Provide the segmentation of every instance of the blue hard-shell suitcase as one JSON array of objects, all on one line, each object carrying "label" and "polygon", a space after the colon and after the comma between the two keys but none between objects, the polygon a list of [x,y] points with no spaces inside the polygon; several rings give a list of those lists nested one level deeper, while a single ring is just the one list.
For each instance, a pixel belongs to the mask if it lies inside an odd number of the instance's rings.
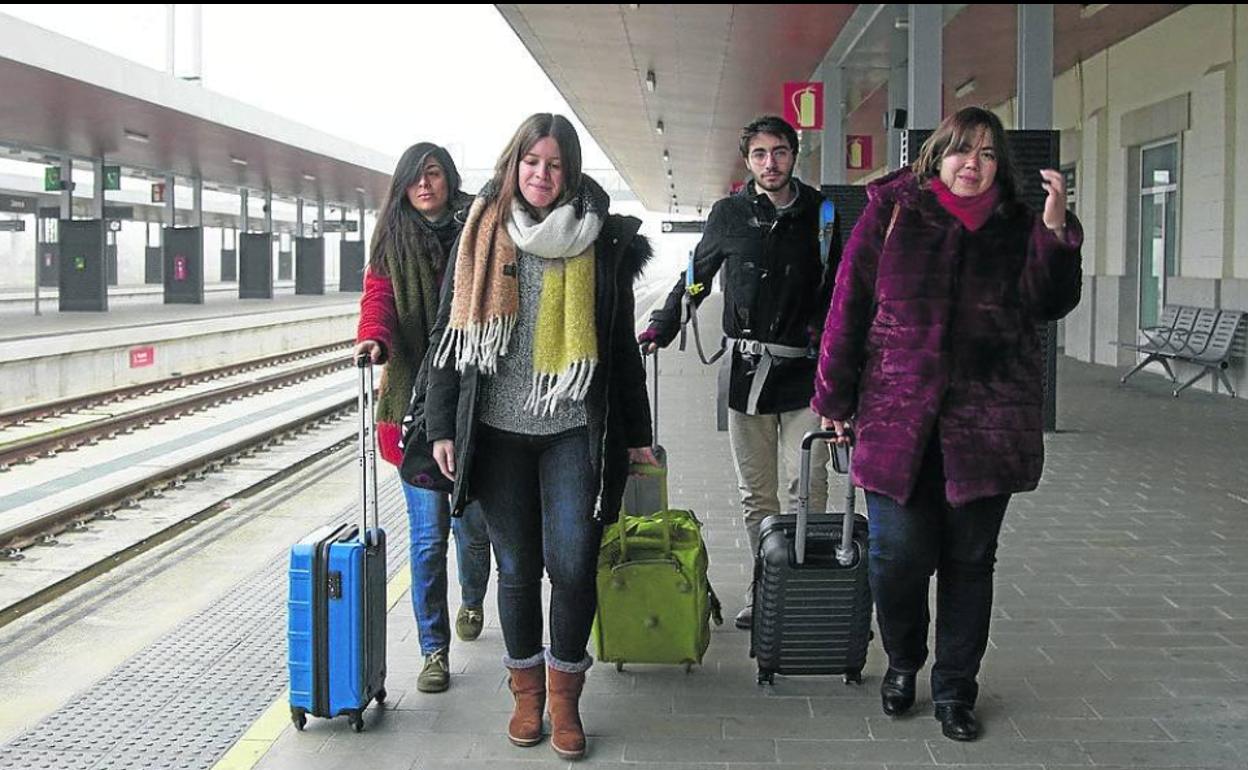
[{"label": "blue hard-shell suitcase", "polygon": [[[386,696],[384,685],[386,669],[386,599],[385,534],[378,521],[375,431],[373,412],[373,381],[371,365],[366,358],[360,360],[360,463],[362,523],[325,526],[292,547],[290,555],[288,615],[288,654],[291,720],[302,731],[308,715],[326,718],[347,714],[356,732],[363,730],[363,712],[371,700],[382,704]],[[368,512],[372,512],[372,527],[368,526]]]}]

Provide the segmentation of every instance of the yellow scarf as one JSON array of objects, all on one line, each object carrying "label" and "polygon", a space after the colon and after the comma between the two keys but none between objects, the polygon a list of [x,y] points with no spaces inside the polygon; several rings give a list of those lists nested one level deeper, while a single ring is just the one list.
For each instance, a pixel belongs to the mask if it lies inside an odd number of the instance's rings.
[{"label": "yellow scarf", "polygon": [[[598,360],[597,337],[594,316],[595,288],[595,264],[593,239],[602,223],[596,218],[588,223],[572,216],[570,205],[556,209],[540,227],[554,232],[557,244],[589,242],[575,255],[562,257],[539,237],[532,241],[537,256],[546,258],[534,338],[532,387],[524,407],[536,414],[553,414],[561,400],[582,400],[587,393]],[[455,257],[455,286],[449,324],[435,357],[437,366],[446,366],[454,353],[455,366],[460,372],[475,364],[486,376],[495,373],[499,357],[507,354],[509,341],[519,314],[519,274],[516,243],[496,213],[498,207],[480,197],[471,208]],[[579,228],[579,239],[559,235],[569,227]]]}]

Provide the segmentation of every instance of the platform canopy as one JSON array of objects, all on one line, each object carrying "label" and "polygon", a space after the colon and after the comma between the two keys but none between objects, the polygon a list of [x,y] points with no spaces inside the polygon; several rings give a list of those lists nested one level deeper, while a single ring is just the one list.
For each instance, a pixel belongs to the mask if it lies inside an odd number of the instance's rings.
[{"label": "platform canopy", "polygon": [[0,143],[30,156],[30,151],[45,153],[47,162],[56,162],[63,153],[80,158],[103,158],[109,163],[157,176],[170,173],[225,187],[245,187],[254,191],[269,189],[277,196],[356,204],[362,194],[368,208],[378,207],[397,159],[324,133],[12,17],[0,13],[0,94],[5,102],[0,112]]}]

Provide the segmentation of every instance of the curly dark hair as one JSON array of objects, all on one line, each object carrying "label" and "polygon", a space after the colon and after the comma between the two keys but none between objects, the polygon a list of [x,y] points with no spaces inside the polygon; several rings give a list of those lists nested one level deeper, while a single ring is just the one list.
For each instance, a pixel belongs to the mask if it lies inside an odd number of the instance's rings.
[{"label": "curly dark hair", "polygon": [[754,119],[741,130],[739,148],[743,158],[748,157],[749,145],[753,138],[761,133],[767,133],[784,139],[789,145],[795,156],[799,148],[799,139],[796,131],[789,123],[779,116],[767,115]]}]

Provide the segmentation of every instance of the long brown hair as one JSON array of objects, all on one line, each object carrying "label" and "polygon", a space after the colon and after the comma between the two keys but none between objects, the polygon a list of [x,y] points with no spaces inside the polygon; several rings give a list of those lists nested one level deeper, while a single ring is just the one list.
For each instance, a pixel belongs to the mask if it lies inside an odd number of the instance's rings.
[{"label": "long brown hair", "polygon": [[1000,120],[994,113],[979,107],[967,107],[945,118],[921,147],[917,158],[910,168],[925,187],[932,178],[939,178],[941,162],[945,156],[955,151],[971,147],[980,131],[984,128],[989,132],[997,161],[996,181],[1001,192],[999,211],[1008,212],[1018,205],[1020,198],[1019,176],[1011,156],[1004,127]]},{"label": "long brown hair", "polygon": [[536,143],[547,137],[552,137],[559,148],[563,177],[562,191],[553,206],[559,206],[575,198],[579,191],[581,182],[582,166],[581,148],[577,132],[568,119],[562,115],[549,113],[539,113],[530,116],[521,124],[497,160],[490,187],[497,191],[496,212],[500,222],[508,221],[511,215],[512,202],[517,200],[536,219],[537,213],[524,198],[519,189],[518,174],[520,162]]},{"label": "long brown hair", "polygon": [[461,179],[451,155],[445,148],[430,142],[420,142],[408,148],[398,161],[384,201],[379,211],[370,247],[369,270],[374,274],[385,274],[384,258],[387,247],[399,241],[401,231],[408,216],[406,212],[414,211],[406,195],[407,189],[416,183],[424,173],[428,159],[435,159],[443,169],[447,186],[447,207],[452,208],[460,191]]}]

